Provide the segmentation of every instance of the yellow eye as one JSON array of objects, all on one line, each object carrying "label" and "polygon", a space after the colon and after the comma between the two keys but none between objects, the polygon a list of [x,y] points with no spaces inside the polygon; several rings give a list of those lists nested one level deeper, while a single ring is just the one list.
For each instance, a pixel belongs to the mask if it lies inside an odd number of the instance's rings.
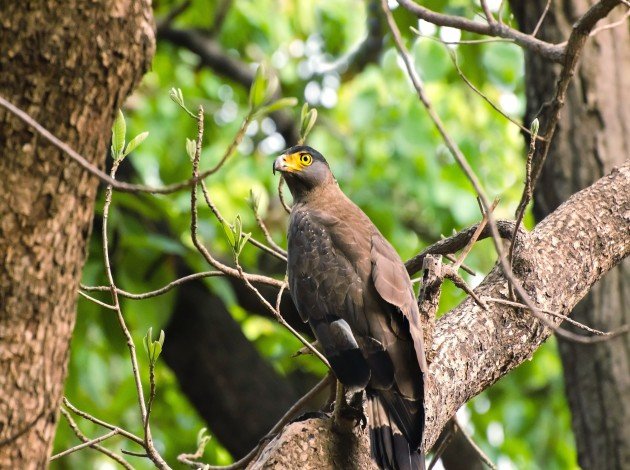
[{"label": "yellow eye", "polygon": [[313,160],[311,155],[307,153],[304,153],[300,155],[300,161],[302,165],[307,166],[311,165],[312,161]]}]

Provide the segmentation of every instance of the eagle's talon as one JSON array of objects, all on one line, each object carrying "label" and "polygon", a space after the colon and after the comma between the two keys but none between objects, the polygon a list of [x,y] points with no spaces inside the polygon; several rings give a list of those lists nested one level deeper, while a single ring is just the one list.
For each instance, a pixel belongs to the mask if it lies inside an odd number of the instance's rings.
[{"label": "eagle's talon", "polygon": [[353,421],[354,424],[353,427],[356,427],[360,425],[362,430],[364,430],[368,422],[366,414],[364,413],[362,403],[357,407],[352,404],[344,404],[340,410],[340,416],[344,419],[348,421]]}]

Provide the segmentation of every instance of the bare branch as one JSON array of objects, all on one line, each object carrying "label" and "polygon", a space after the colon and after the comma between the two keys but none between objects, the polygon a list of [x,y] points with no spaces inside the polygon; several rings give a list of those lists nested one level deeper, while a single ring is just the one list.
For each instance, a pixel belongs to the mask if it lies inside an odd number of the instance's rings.
[{"label": "bare branch", "polygon": [[[458,270],[483,231],[485,227],[488,220],[488,215],[486,212],[482,212],[483,214],[481,222],[477,226],[472,236],[465,247],[463,249],[459,257],[456,261],[451,267],[456,271]],[[493,212],[498,204],[499,200],[497,197],[489,209],[489,212]],[[518,226],[515,229],[515,233],[512,238],[515,239]]]},{"label": "bare branch", "polygon": [[[107,309],[114,310],[116,310],[116,306],[103,302],[79,290],[78,293],[85,298],[90,301],[94,303]],[[107,291],[108,290],[110,289],[105,286]]]},{"label": "bare branch", "polygon": [[[581,329],[602,337],[601,341],[607,340],[628,332],[630,329],[629,325],[624,325],[611,332],[605,332],[587,326],[582,323],[572,319],[567,314],[563,314],[545,309],[540,309],[541,312],[546,314],[563,320]],[[524,304],[504,299],[488,297],[483,297],[482,301],[492,302],[515,307],[516,308],[528,309],[528,307]],[[601,340],[592,339],[590,342],[597,342]]]},{"label": "bare branch", "polygon": [[447,26],[456,28],[478,34],[494,37],[499,37],[512,40],[521,46],[531,50],[555,62],[562,62],[564,54],[564,47],[545,42],[507,26],[501,22],[483,23],[457,16],[441,14],[421,6],[410,0],[398,0],[398,3],[404,8],[419,18],[439,26]]},{"label": "bare branch", "polygon": [[480,0],[480,4],[482,9],[484,12],[485,17],[488,24],[492,24],[496,21],[490,10],[486,1],[487,0]]},{"label": "bare branch", "polygon": [[[442,137],[446,145],[474,188],[487,214],[495,248],[498,255],[499,263],[511,287],[537,318],[547,325],[548,321],[538,309],[523,287],[520,281],[514,276],[509,263],[504,255],[499,233],[492,216],[488,199],[476,175],[456,143],[447,132],[440,118],[432,107],[415,69],[410,55],[404,44],[400,33],[387,4],[387,0],[382,0],[382,8],[385,14],[397,48],[420,100]],[[570,57],[577,58],[590,30],[599,19],[605,16],[620,0],[603,0],[590,8],[576,24],[567,46],[567,59],[572,63],[564,65],[563,76],[567,69],[571,67],[571,75],[575,65]],[[582,337],[563,330],[558,330],[559,335],[577,342],[585,341]],[[584,36],[584,40],[569,49],[577,30]],[[548,140],[542,142],[548,151],[549,141],[554,133],[549,133],[544,137]],[[558,118],[561,105],[559,99],[556,117]],[[562,76],[558,86],[559,91],[562,87]],[[563,99],[566,92],[566,86],[561,94]],[[565,85],[568,86],[568,77]]]},{"label": "bare branch", "polygon": [[[258,248],[279,259],[286,262],[286,253],[274,243],[266,229],[266,227],[260,227],[271,246],[271,248],[250,236],[247,241]],[[229,225],[232,229],[233,225],[227,222],[211,199],[205,182],[202,180],[200,182],[204,198],[208,206],[220,223]],[[240,237],[244,238],[246,236],[243,232]],[[256,219],[258,223],[258,216],[256,213]]]},{"label": "bare branch", "polygon": [[280,201],[285,211],[289,214],[291,213],[291,207],[286,203],[282,189],[283,189],[284,182],[284,178],[280,176],[277,190],[279,197]]},{"label": "bare branch", "polygon": [[[518,231],[524,216],[527,207],[532,197],[532,162],[536,146],[536,140],[538,129],[535,129],[535,132],[531,133],[530,145],[526,160],[526,171],[524,189],[516,211],[516,219],[512,241],[509,248],[508,259],[510,265],[512,267],[515,244],[515,236]],[[511,298],[514,298],[514,293],[512,289],[510,289]],[[536,128],[538,125],[538,121],[535,121]]]},{"label": "bare branch", "polygon": [[104,435],[94,439],[88,441],[68,449],[55,455],[51,456],[50,461],[52,461],[70,454],[79,450],[83,449],[87,447],[91,447],[96,444],[116,435],[120,433],[118,429],[115,429]]},{"label": "bare branch", "polygon": [[545,114],[546,125],[543,134],[544,140],[538,148],[533,158],[532,171],[532,191],[536,185],[541,174],[544,162],[548,154],[551,141],[555,133],[560,117],[560,112],[564,104],[568,88],[575,71],[584,46],[591,32],[599,20],[607,16],[613,8],[620,4],[620,0],[601,0],[590,7],[587,11],[574,25],[565,47],[566,52],[562,62],[563,66],[556,87],[555,95]]},{"label": "bare branch", "polygon": [[538,33],[541,26],[547,14],[551,4],[551,0],[547,0],[547,2],[541,15],[534,29],[531,34],[532,37],[535,37]]},{"label": "bare branch", "polygon": [[[623,17],[616,21],[610,24],[604,25],[593,29],[590,34],[591,37],[605,30],[611,29],[621,25],[627,23],[627,21],[630,16],[630,9],[624,14],[624,16]],[[628,5],[629,7],[630,8],[630,5]]]},{"label": "bare branch", "polygon": [[[197,185],[196,183],[191,191],[191,236],[194,244],[197,249],[209,263],[221,271],[227,274],[242,280],[245,284],[259,299],[267,309],[276,319],[279,323],[287,329],[316,355],[326,366],[330,368],[329,364],[325,357],[318,351],[291,326],[282,316],[279,310],[276,310],[258,290],[254,287],[250,281],[252,279],[257,280],[257,276],[251,275],[245,273],[236,259],[236,269],[228,267],[215,259],[198,239],[197,228],[198,215],[197,208]],[[199,172],[199,165],[204,128],[204,118],[203,107],[199,106],[197,117],[198,131],[196,143],[196,148],[192,163],[192,170],[193,180],[197,180]],[[286,283],[273,280],[280,287]]]},{"label": "bare branch", "polygon": [[83,418],[105,428],[112,430],[117,430],[120,435],[134,442],[139,445],[144,447],[144,440],[138,436],[130,432],[99,419],[86,412],[79,409],[69,402],[68,398],[63,396],[63,405],[74,413]]},{"label": "bare branch", "polygon": [[[436,254],[445,255],[455,253],[465,247],[473,235],[479,224],[475,224],[463,230],[452,236],[439,241],[428,247],[405,263],[408,273],[412,275],[418,272],[422,267],[424,258],[429,254]],[[497,220],[496,224],[500,237],[504,239],[510,239],[512,238],[515,225],[514,222],[505,220]],[[490,227],[486,225],[479,235],[477,240],[481,240],[492,236]],[[525,230],[520,227],[517,237],[517,242],[521,243],[526,234]]]},{"label": "bare branch", "polygon": [[[102,453],[115,461],[128,470],[133,470],[133,467],[121,456],[98,444],[91,444],[90,447]],[[64,417],[75,434],[81,441],[85,443],[90,441],[90,439],[82,433],[78,426],[71,416],[68,411],[61,407],[60,411],[63,417]],[[118,429],[115,430],[119,433]]]},{"label": "bare branch", "polygon": [[[149,424],[149,416],[145,402],[144,395],[135,346],[133,339],[123,316],[119,301],[116,287],[111,268],[109,256],[108,237],[108,224],[109,210],[112,200],[113,187],[108,185],[105,192],[105,201],[103,209],[102,222],[102,235],[104,267],[109,284],[113,302],[116,312],[118,321],[127,343],[137,395],[141,417],[144,427],[144,447],[149,457],[158,468],[162,470],[171,469],[154,447],[152,436]],[[110,173],[112,179],[114,179],[117,170],[123,159],[116,159],[113,164]]]},{"label": "bare branch", "polygon": [[[630,253],[630,161],[588,188],[577,193],[539,224],[530,234],[526,235],[516,254],[516,268],[524,280],[526,289],[539,303],[540,309],[563,312],[571,310],[596,282]],[[446,423],[465,402],[490,386],[530,357],[553,331],[536,320],[524,315],[513,307],[494,303],[485,311],[469,299],[438,320],[433,345],[425,398],[426,420],[424,450],[430,449]],[[306,459],[298,465],[305,467],[314,462],[335,465],[318,450],[336,439],[328,420],[312,419],[289,425],[263,452],[252,468],[263,468],[264,462],[283,462],[288,469],[294,466],[292,449],[301,442],[308,442],[309,447],[299,457]],[[496,267],[475,291],[482,298],[506,296],[508,282],[500,267]],[[369,452],[368,436],[357,432],[351,458],[359,460]],[[563,320],[553,317],[551,321],[555,325]],[[592,249],[594,239],[599,249]]]}]

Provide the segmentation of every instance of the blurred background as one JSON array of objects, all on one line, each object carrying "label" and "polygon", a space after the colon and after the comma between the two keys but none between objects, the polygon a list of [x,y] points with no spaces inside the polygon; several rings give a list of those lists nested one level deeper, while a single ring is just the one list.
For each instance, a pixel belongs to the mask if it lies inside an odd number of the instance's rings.
[{"label": "blurred background", "polygon": [[[278,181],[271,171],[274,156],[297,141],[301,105],[305,102],[319,111],[319,120],[306,142],[325,154],[343,190],[365,211],[406,260],[443,236],[477,222],[481,218],[473,189],[451,157],[418,100],[384,29],[379,1],[339,0],[195,0],[191,2],[154,0],[159,43],[152,69],[124,108],[130,136],[149,130],[151,136],[123,163],[118,178],[158,185],[190,178],[191,168],[184,139],[196,137],[196,126],[169,97],[169,88],[180,87],[191,109],[202,103],[207,114],[201,170],[216,164],[238,130],[248,108],[248,90],[258,64],[265,63],[279,76],[283,96],[297,98],[300,105],[251,122],[237,152],[220,171],[206,180],[212,198],[227,220],[242,217],[244,230],[263,240],[248,200],[252,191],[260,200],[259,211],[276,242],[285,248],[287,216],[276,195]],[[312,356],[291,357],[302,345],[267,314],[258,300],[237,281],[211,277],[184,285],[161,296],[144,300],[122,299],[122,308],[139,351],[143,376],[148,383],[148,366],[141,342],[149,327],[167,332],[164,350],[157,367],[158,390],[151,421],[156,447],[169,462],[176,462],[177,454],[195,451],[197,433],[205,426],[212,437],[202,461],[225,465],[247,453],[301,395],[324,375],[326,369]],[[469,39],[467,33],[423,23],[399,8],[393,11],[434,105],[482,181],[488,195],[502,199],[495,213],[500,218],[512,218],[523,187],[525,147],[519,128],[489,106],[461,80],[448,52],[450,48],[467,78],[506,113],[518,120],[524,112],[523,53],[517,45],[501,42],[447,46],[442,43]],[[459,410],[459,420],[500,469],[578,469],[556,344],[552,338],[527,362]],[[184,192],[163,196],[115,194],[109,221],[111,258],[118,287],[136,293],[154,290],[181,276],[210,269],[190,241],[190,194]],[[141,432],[136,394],[125,341],[113,313],[81,298],[65,394],[75,406],[129,430]],[[231,253],[223,229],[209,210],[200,204],[199,232],[210,252],[231,265]],[[89,285],[105,285],[100,238],[102,194],[82,283]],[[285,264],[248,244],[240,257],[245,269],[283,279]],[[112,468],[114,463],[95,451],[85,450],[51,463],[51,468]],[[466,262],[479,275],[465,278],[475,286],[497,259],[489,241],[479,242]],[[428,7],[472,18],[480,12],[473,2],[433,0]],[[464,294],[446,282],[439,307],[442,314],[462,301]],[[55,452],[77,444],[77,439],[64,421],[57,430]],[[281,305],[288,320],[306,332],[287,296]],[[80,422],[81,429],[91,437],[101,432],[89,422]],[[152,468],[146,459],[132,457],[134,468]],[[130,449],[128,442],[112,440],[116,448]],[[529,214],[524,222],[529,229],[533,220]]]}]

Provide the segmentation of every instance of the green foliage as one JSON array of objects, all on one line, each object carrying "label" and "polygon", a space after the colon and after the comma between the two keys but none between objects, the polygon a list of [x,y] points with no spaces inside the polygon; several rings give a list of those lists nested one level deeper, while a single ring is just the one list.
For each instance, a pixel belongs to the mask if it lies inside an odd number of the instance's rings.
[{"label": "green foliage", "polygon": [[308,103],[304,103],[301,111],[300,122],[301,122],[300,129],[300,142],[305,142],[306,138],[314,126],[316,122],[317,118],[317,110],[314,108],[309,110]]},{"label": "green foliage", "polygon": [[[318,66],[354,49],[364,33],[366,16],[362,4],[351,0],[278,2],[274,0],[235,0],[215,41],[233,57],[249,65],[260,64],[250,91],[202,66],[194,54],[161,40],[150,71],[127,105],[128,123],[120,112],[112,131],[112,156],[118,160],[133,150],[137,156],[121,166],[130,179],[159,186],[191,177],[191,160],[196,150],[196,114],[190,110],[202,103],[206,113],[204,144],[200,157],[200,172],[217,164],[247,115],[253,119],[234,157],[206,181],[213,202],[233,226],[221,226],[207,207],[199,204],[199,235],[215,256],[227,261],[236,256],[246,272],[256,272],[267,264],[258,249],[243,249],[246,236],[265,239],[255,220],[256,211],[265,221],[275,241],[285,246],[286,215],[276,196],[277,179],[271,173],[272,159],[288,146],[267,114],[281,108],[290,113],[302,137],[326,156],[343,190],[368,214],[405,260],[444,235],[479,221],[480,217],[473,189],[451,157],[413,91],[390,42],[380,60],[345,83],[336,72],[315,73]],[[485,450],[508,468],[572,468],[576,460],[556,347],[552,341],[537,352],[534,358],[467,405],[474,436]],[[417,20],[399,8],[394,11],[434,105],[491,197],[501,197],[495,216],[512,219],[522,188],[526,150],[518,130],[461,82],[444,45],[410,32],[409,25],[424,30]],[[167,196],[133,195],[114,192],[110,221],[112,266],[119,287],[135,293],[159,288],[179,276],[176,259],[181,259],[194,272],[210,269],[193,247],[190,237],[190,198],[186,191]],[[112,312],[81,299],[73,342],[65,393],[76,406],[125,428],[141,434],[141,423],[125,341]],[[204,460],[216,464],[228,463],[232,459],[212,434],[196,437],[205,425],[182,393],[169,367],[156,368],[158,392],[150,419],[156,445],[170,463],[182,452],[193,452],[195,444],[207,443]],[[518,118],[523,108],[523,58],[520,49],[511,43],[451,46],[465,75],[492,101],[510,106],[507,112]],[[321,364],[311,356],[291,357],[302,345],[274,321],[251,314],[238,305],[230,284],[214,277],[205,284],[226,303],[245,334],[279,373],[288,376],[298,371],[320,376],[324,371]],[[174,290],[162,296],[141,301],[121,299],[123,311],[137,345],[146,331],[147,355],[138,355],[145,382],[150,359],[156,358],[162,342],[152,340],[150,327],[162,328],[168,323],[175,299]],[[222,2],[195,1],[176,21],[180,28],[206,28]],[[82,282],[91,285],[105,284],[99,236],[93,236]],[[52,468],[105,468],[106,457],[87,449],[53,463]],[[490,242],[482,241],[465,262],[483,276],[497,260]],[[474,17],[475,2],[435,0],[426,3],[429,8]],[[445,285],[440,309],[442,313],[458,304],[465,296],[450,284]],[[62,450],[78,443],[66,424],[60,423],[55,449]],[[178,1],[164,1],[157,6],[156,17],[163,18]],[[88,436],[97,436],[102,431],[89,422],[78,423]],[[152,468],[144,459],[130,457],[134,468]],[[119,438],[112,448],[139,451]],[[279,83],[284,97],[297,96],[304,106],[298,107],[295,98],[280,98],[274,94]],[[443,30],[423,31],[424,36],[439,37]],[[126,127],[135,137],[125,146]],[[479,282],[480,276],[465,276],[470,283]],[[281,279],[285,268],[269,273]],[[154,137],[139,146],[149,130]],[[180,119],[182,107],[192,119]],[[499,426],[504,438],[496,438]]]},{"label": "green foliage", "polygon": [[153,341],[152,336],[152,326],[148,331],[146,335],[143,340],[143,344],[149,360],[151,367],[155,366],[155,364],[161,353],[163,346],[165,338],[165,333],[161,329],[159,337],[156,341]]},{"label": "green foliage", "polygon": [[143,132],[135,136],[125,147],[126,129],[126,121],[121,109],[118,112],[112,128],[112,138],[111,153],[114,160],[119,161],[123,159],[140,145],[148,136],[150,132]]},{"label": "green foliage", "polygon": [[235,261],[236,259],[237,262],[243,248],[251,237],[251,233],[243,233],[242,228],[242,223],[240,215],[237,214],[234,222],[231,226],[225,222],[222,223],[223,228],[228,239]]}]

